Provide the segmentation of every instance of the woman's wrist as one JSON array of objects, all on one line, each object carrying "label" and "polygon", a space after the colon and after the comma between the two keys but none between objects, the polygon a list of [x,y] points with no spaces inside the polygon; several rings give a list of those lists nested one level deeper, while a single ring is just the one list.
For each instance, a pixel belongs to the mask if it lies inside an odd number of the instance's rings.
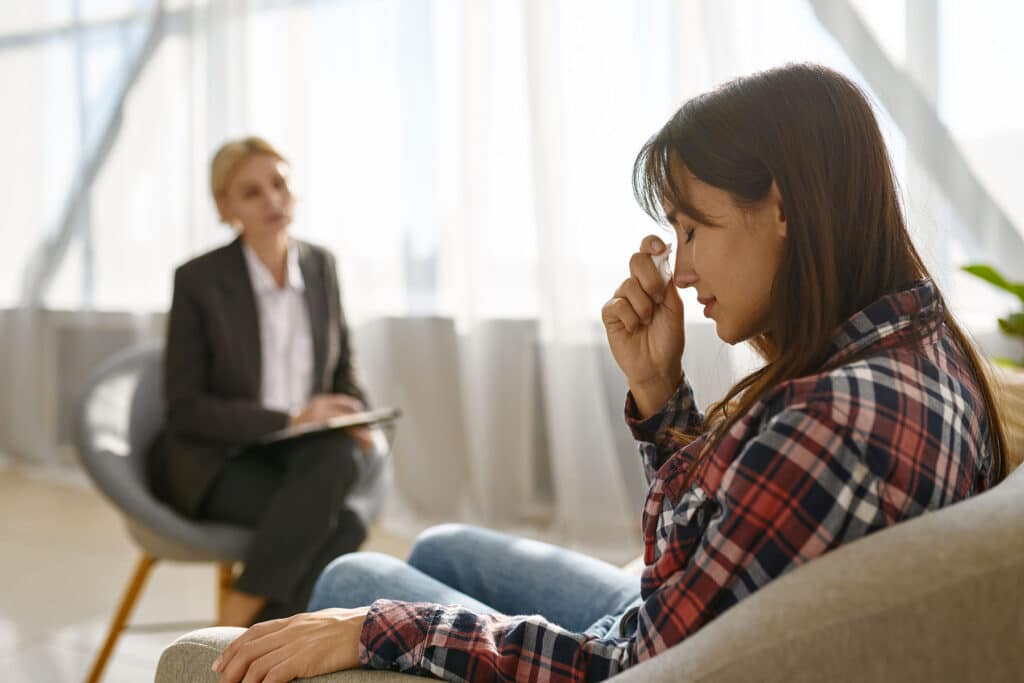
[{"label": "woman's wrist", "polygon": [[657,413],[668,401],[677,390],[684,376],[680,367],[678,374],[672,373],[674,380],[668,376],[661,376],[642,382],[630,383],[629,387],[639,415],[645,419]]}]

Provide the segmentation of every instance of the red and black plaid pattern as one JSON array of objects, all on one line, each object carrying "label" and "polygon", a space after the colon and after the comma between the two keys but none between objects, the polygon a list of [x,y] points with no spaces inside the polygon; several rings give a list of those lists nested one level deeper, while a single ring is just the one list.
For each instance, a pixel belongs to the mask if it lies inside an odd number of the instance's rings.
[{"label": "red and black plaid pattern", "polygon": [[567,631],[537,616],[481,616],[458,607],[378,601],[372,607],[361,635],[360,656],[364,666],[427,674],[454,681],[597,681],[660,653],[688,637],[725,610],[784,573],[835,548],[904,520],[960,500],[991,486],[992,455],[983,402],[976,383],[945,327],[937,329],[917,348],[905,344],[915,313],[937,305],[931,283],[923,282],[911,289],[882,299],[852,317],[836,333],[832,362],[858,354],[859,360],[778,386],[737,422],[684,491],[681,486],[703,438],[677,451],[668,437],[669,428],[690,430],[702,420],[685,381],[660,414],[638,420],[630,397],[625,408],[651,483],[642,519],[647,567],[640,582],[644,601],[636,616],[633,637],[597,638]]}]

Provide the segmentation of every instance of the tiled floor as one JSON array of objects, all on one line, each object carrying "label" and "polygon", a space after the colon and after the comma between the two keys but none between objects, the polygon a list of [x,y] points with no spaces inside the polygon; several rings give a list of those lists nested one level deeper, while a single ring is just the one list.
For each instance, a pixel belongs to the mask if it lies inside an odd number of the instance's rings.
[{"label": "tiled floor", "polygon": [[[63,682],[83,681],[139,556],[114,509],[78,475],[0,466],[0,679]],[[104,679],[106,683],[150,681],[163,646],[184,632],[210,623],[213,618],[216,573],[214,565],[156,564],[130,621],[132,628],[123,635],[110,660]],[[364,548],[405,557],[409,541],[374,530]]]}]

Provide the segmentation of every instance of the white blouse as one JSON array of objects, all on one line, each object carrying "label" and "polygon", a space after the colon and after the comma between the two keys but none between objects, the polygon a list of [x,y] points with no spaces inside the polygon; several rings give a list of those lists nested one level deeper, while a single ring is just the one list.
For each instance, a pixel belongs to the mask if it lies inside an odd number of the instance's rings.
[{"label": "white blouse", "polygon": [[312,395],[313,383],[313,349],[312,330],[305,295],[305,285],[299,264],[296,244],[291,241],[287,253],[285,286],[278,286],[270,272],[252,249],[242,244],[257,307],[261,347],[261,403],[266,408],[296,414],[304,408]]}]

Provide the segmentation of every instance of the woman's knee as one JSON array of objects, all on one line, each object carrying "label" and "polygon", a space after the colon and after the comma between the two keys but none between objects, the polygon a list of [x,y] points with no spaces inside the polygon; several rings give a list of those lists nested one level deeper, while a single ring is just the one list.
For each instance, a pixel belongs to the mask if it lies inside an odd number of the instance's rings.
[{"label": "woman's knee", "polygon": [[309,443],[298,442],[287,454],[285,479],[308,495],[316,497],[321,496],[336,500],[342,499],[352,486],[358,475],[357,455],[348,441],[336,439],[311,439]]},{"label": "woman's knee", "polygon": [[479,554],[482,539],[488,532],[477,527],[455,523],[448,523],[428,528],[419,535],[415,541],[408,560],[410,565],[436,578],[436,569],[462,562],[464,559]]},{"label": "woman's knee", "polygon": [[380,585],[391,567],[404,564],[398,559],[388,555],[372,552],[357,552],[340,556],[327,565],[321,573],[315,584],[309,606],[311,611],[333,607],[358,607],[368,605],[380,597],[384,586]]}]

